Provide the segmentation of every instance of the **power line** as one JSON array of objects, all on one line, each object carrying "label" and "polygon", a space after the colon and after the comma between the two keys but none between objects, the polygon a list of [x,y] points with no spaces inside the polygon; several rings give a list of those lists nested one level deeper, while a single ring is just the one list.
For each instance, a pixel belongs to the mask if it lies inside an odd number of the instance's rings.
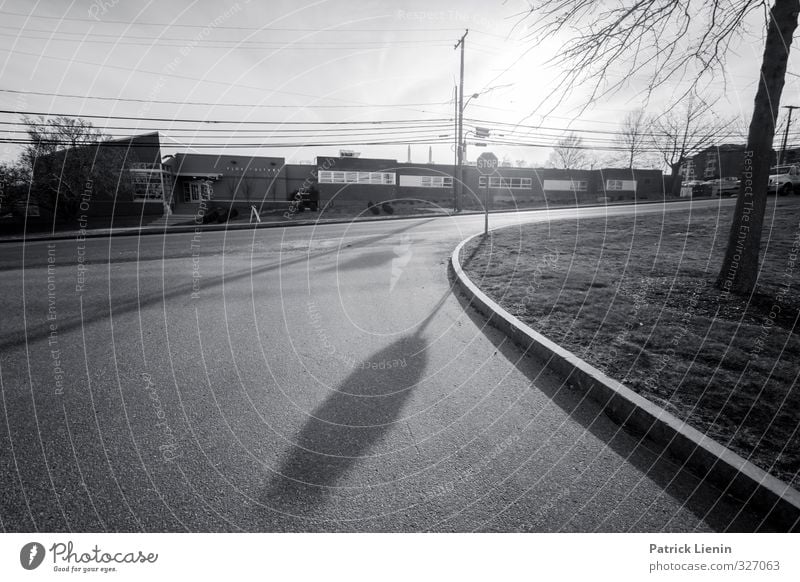
[{"label": "power line", "polygon": [[104,119],[153,121],[177,123],[219,124],[242,125],[372,125],[398,124],[432,122],[451,123],[453,119],[447,118],[438,118],[405,120],[401,119],[385,120],[355,121],[272,121],[187,119],[129,116],[100,115],[90,114],[73,114],[35,111],[5,110],[0,110],[0,114],[30,115],[48,117]]},{"label": "power line", "polygon": [[[108,69],[115,69],[131,73],[152,75],[162,78],[166,76],[173,78],[223,86],[228,89],[232,86],[230,82],[206,78],[200,78],[177,74],[173,72],[167,73],[166,70],[159,72],[138,68],[137,69],[104,63],[98,63],[72,58],[66,58],[15,50],[11,51],[7,49],[0,48],[0,52],[8,52],[12,54],[29,56],[39,59],[44,58],[69,63],[70,65],[79,64]],[[256,91],[305,97],[317,100],[321,96],[315,95],[253,86],[240,83],[236,83],[237,88],[251,89]],[[326,96],[325,99],[347,103],[353,103],[370,107],[375,105],[336,97]],[[402,107],[416,112],[427,113],[427,111],[408,107]]]},{"label": "power line", "polygon": [[0,92],[16,94],[21,94],[54,97],[122,102],[143,103],[154,103],[186,106],[186,105],[213,106],[217,107],[280,108],[323,109],[354,108],[381,108],[442,105],[449,105],[449,102],[437,102],[398,104],[368,104],[346,105],[286,105],[243,103],[220,103],[196,101],[185,101],[129,98],[97,96],[31,91],[24,91],[0,88]]},{"label": "power line", "polygon": [[[192,48],[215,49],[236,49],[259,50],[272,49],[311,50],[360,50],[364,48],[387,48],[399,45],[412,45],[422,47],[444,47],[450,44],[446,41],[439,40],[421,41],[347,41],[343,42],[327,41],[306,42],[302,41],[257,41],[213,40],[205,39],[201,42],[190,39],[180,39],[172,40],[157,38],[137,37],[150,41],[151,46],[182,48],[192,43]],[[0,38],[10,38],[37,41],[60,42],[73,42],[81,45],[92,44],[111,46],[142,46],[142,40],[137,40],[133,37],[123,36],[116,36],[116,40],[106,40],[91,38],[59,38],[51,36],[29,36],[21,37],[0,32]]]},{"label": "power line", "polygon": [[[267,148],[290,148],[360,146],[422,144],[448,143],[452,138],[408,140],[370,140],[348,141],[322,142],[270,143],[260,142],[231,144],[227,143],[205,143],[199,144],[192,142],[180,145],[193,148],[213,148],[217,149],[224,148],[246,148],[250,149]],[[148,145],[132,146],[126,143],[110,142],[90,142],[77,142],[75,146],[96,146],[100,145],[104,147],[153,147]],[[4,143],[20,145],[38,145],[36,141],[28,139],[16,139],[0,138],[0,143]]]},{"label": "power line", "polygon": [[[239,125],[277,127],[268,131],[268,137],[314,137],[327,133],[329,137],[350,137],[355,133],[375,133],[392,135],[401,134],[411,137],[432,132],[439,134],[450,131],[452,120],[448,118],[428,119],[353,121],[273,121],[147,118],[126,116],[86,115],[0,110],[0,113],[12,113],[53,117],[84,118],[131,121],[152,121],[170,123],[190,123],[202,125],[233,125],[233,128],[208,128],[120,126],[97,127],[105,131],[135,131],[139,132],[160,131],[167,133],[189,133],[198,138],[220,138],[209,134],[218,133],[227,134],[229,140],[236,140],[242,134],[264,134],[266,129],[239,128]],[[513,124],[488,120],[470,120],[485,126],[498,127],[504,137],[521,139],[524,144],[535,137],[537,147],[555,147],[566,131],[585,133],[583,149],[597,148],[613,142],[621,133],[608,130],[581,130],[539,126],[517,126]],[[0,124],[18,127],[37,126],[49,126],[49,122],[0,121]],[[731,133],[718,135],[720,141],[736,136]],[[661,137],[661,134],[650,132],[644,137]],[[24,133],[24,129],[14,129],[15,133]],[[546,140],[549,144],[542,144],[541,140]],[[520,131],[520,127],[528,131]]]},{"label": "power line", "polygon": [[[321,30],[317,28],[287,27],[261,27],[229,26],[206,24],[169,23],[147,22],[134,22],[106,19],[100,21],[84,18],[27,14],[7,11],[0,11],[2,15],[19,17],[74,22],[87,22],[93,24],[116,24],[128,26],[148,26],[168,28],[178,28],[201,29],[212,28],[216,30],[282,31],[291,32],[378,32],[423,32],[433,31],[450,32],[461,29],[444,27],[436,28],[415,29],[409,28],[378,28],[374,29],[354,28],[340,28]],[[376,18],[390,18],[390,16],[381,16]],[[497,36],[490,33],[483,33],[492,36]]]},{"label": "power line", "polygon": [[[17,34],[0,33],[10,37],[35,39],[31,37],[21,36],[22,33],[34,32],[46,35],[43,39],[54,40],[52,35],[68,35],[80,37],[76,39],[61,39],[65,40],[86,40],[86,34],[82,32],[58,31],[43,29],[23,28],[0,25],[0,29],[14,30]],[[91,32],[91,39],[99,37],[115,40],[119,39],[149,41],[188,42],[193,43],[199,40],[195,37],[181,37],[130,35],[108,34]],[[345,45],[356,44],[386,44],[387,40],[355,40],[339,41],[327,40],[299,41],[291,38],[292,43],[307,44]],[[263,41],[244,39],[210,39],[204,38],[201,42],[227,42],[241,44],[285,44],[286,41]],[[449,43],[447,37],[437,39],[412,39],[408,40],[392,39],[391,44],[414,44],[434,42]],[[37,36],[36,40],[42,40]]]},{"label": "power line", "polygon": [[[180,127],[174,128],[166,128],[135,126],[93,126],[94,129],[100,129],[104,131],[135,131],[139,133],[150,133],[161,131],[173,133],[180,132],[200,133],[204,134],[225,133],[245,134],[252,133],[263,133],[267,131],[271,134],[292,134],[312,131],[316,134],[321,133],[334,133],[339,134],[345,132],[349,134],[356,132],[367,132],[371,133],[378,132],[384,134],[398,131],[412,133],[422,131],[448,131],[452,129],[451,123],[435,123],[433,124],[407,125],[371,127],[343,127],[327,128],[321,127],[299,128],[260,129],[238,128],[233,129]],[[51,127],[52,123],[42,122],[0,121],[0,126],[17,126],[23,129],[0,129],[0,131],[26,132],[28,127]]]}]

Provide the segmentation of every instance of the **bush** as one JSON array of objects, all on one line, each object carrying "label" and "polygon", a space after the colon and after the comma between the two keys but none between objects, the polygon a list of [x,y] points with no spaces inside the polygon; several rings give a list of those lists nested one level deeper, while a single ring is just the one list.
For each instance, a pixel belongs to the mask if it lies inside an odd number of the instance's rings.
[{"label": "bush", "polygon": [[373,215],[378,215],[380,212],[380,208],[374,204],[370,201],[368,201],[367,206],[367,208],[371,211]]},{"label": "bush", "polygon": [[386,202],[381,205],[383,210],[386,214],[393,215],[394,211],[393,207],[387,202]]}]

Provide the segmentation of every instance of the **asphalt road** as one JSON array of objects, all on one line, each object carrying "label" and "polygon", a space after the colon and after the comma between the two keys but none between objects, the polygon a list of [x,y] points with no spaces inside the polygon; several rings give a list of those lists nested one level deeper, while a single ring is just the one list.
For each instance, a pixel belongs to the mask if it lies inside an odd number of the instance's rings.
[{"label": "asphalt road", "polygon": [[[0,244],[2,326],[0,341],[0,527],[8,531],[750,531],[761,528],[760,517],[639,442],[492,329],[451,291],[445,265],[456,243],[484,226],[482,215],[228,232]],[[576,215],[571,210],[494,215],[492,225],[542,220]],[[633,212],[632,207],[581,209],[580,217]],[[664,212],[661,205],[647,205],[636,212]],[[676,202],[667,211],[686,207]]]}]

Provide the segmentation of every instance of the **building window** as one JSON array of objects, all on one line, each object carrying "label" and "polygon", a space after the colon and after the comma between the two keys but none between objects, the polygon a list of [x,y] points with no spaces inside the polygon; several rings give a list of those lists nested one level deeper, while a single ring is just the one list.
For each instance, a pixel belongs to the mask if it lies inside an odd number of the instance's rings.
[{"label": "building window", "polygon": [[610,179],[606,180],[605,187],[606,191],[636,191],[637,185],[637,180],[624,180]]},{"label": "building window", "polygon": [[399,186],[404,187],[440,188],[452,188],[453,184],[453,178],[449,176],[412,175],[399,175]]},{"label": "building window", "polygon": [[188,181],[183,183],[183,196],[184,202],[198,202],[201,200],[211,200],[213,192],[213,187],[211,183],[203,181]]},{"label": "building window", "polygon": [[395,174],[390,172],[380,172],[328,171],[318,171],[318,183],[351,183],[381,185],[395,185]]},{"label": "building window", "polygon": [[588,183],[586,180],[582,180],[574,181],[574,180],[571,182],[572,186],[572,190],[577,191],[587,191],[588,187]]},{"label": "building window", "polygon": [[[532,178],[522,178],[500,177],[494,176],[489,178],[489,188],[526,189],[530,189],[532,186]],[[479,187],[486,187],[486,176],[479,176]]]},{"label": "building window", "polygon": [[543,188],[545,191],[562,192],[569,192],[588,191],[588,180],[553,180],[545,179],[543,182]]},{"label": "building window", "polygon": [[706,167],[704,173],[704,177],[714,177],[717,173],[717,159],[714,157],[709,157],[706,162]]},{"label": "building window", "polygon": [[680,172],[686,180],[693,180],[695,176],[694,164],[693,160],[687,160],[683,166],[681,167]]},{"label": "building window", "polygon": [[163,195],[162,180],[164,177],[164,173],[160,164],[132,163],[130,169],[130,173],[132,177],[133,193],[133,199],[137,201],[158,200],[163,200]]}]

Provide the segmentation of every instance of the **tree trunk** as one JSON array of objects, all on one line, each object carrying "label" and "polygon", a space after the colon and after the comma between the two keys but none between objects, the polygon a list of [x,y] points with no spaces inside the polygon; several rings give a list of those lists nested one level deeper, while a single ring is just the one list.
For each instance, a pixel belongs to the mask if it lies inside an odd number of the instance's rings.
[{"label": "tree trunk", "polygon": [[680,173],[681,166],[684,164],[682,157],[681,160],[674,164],[670,165],[672,177],[671,190],[671,196],[674,198],[680,197],[682,180]]},{"label": "tree trunk", "polygon": [[784,86],[789,50],[797,24],[800,0],[776,0],[772,8],[761,66],[760,79],[754,105],[741,177],[741,183],[725,256],[716,283],[724,298],[730,293],[748,295],[754,291],[757,282],[761,234],[765,212],[769,173],[772,160],[772,146],[782,90]]}]

